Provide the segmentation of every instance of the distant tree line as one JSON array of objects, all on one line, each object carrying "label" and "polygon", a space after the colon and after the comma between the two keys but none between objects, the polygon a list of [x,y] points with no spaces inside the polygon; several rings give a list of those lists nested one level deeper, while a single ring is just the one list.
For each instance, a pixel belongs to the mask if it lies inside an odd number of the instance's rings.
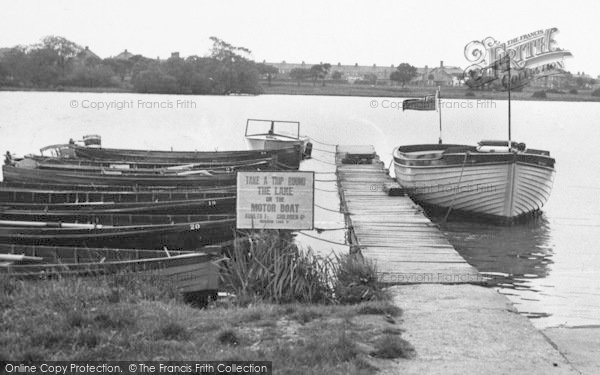
[{"label": "distant tree line", "polygon": [[[299,86],[304,81],[312,81],[314,86],[319,80],[324,87],[327,76],[334,82],[343,82],[343,73],[338,70],[334,70],[331,74],[329,74],[332,66],[327,63],[315,64],[309,68],[294,68],[289,73],[289,78],[296,81]],[[417,69],[413,66],[407,63],[401,63],[390,75],[390,80],[398,83],[403,86],[417,75]],[[373,73],[364,73],[362,77],[354,82],[357,84],[366,84],[373,85],[377,84],[378,76]]]},{"label": "distant tree line", "polygon": [[313,85],[316,85],[317,81],[321,79],[322,86],[325,86],[325,79],[329,73],[331,68],[331,64],[327,63],[323,63],[314,65],[309,68],[295,68],[291,70],[289,74],[290,78],[296,81],[299,86],[301,82],[310,79],[313,83]]},{"label": "distant tree line", "polygon": [[193,56],[182,58],[174,56],[166,60],[151,59],[138,55],[123,59],[119,58],[111,58],[101,59],[86,48],[59,36],[50,36],[43,39],[39,44],[13,47],[0,55],[0,86],[52,89],[70,86],[90,88],[101,87],[119,87],[145,93],[202,94],[259,93],[261,89],[259,81],[261,75],[271,76],[277,74],[277,69],[271,66],[256,63],[248,58],[251,52],[247,48],[234,46],[216,37],[210,37],[213,45],[207,57]]}]

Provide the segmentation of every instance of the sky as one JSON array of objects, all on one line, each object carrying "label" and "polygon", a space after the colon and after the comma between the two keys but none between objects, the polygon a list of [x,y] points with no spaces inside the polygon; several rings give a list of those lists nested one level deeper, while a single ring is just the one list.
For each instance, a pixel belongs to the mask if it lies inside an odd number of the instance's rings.
[{"label": "sky", "polygon": [[560,31],[556,38],[558,46],[571,52],[574,56],[566,61],[566,69],[572,72],[581,71],[596,77],[600,74],[600,50],[594,41],[600,30],[600,0],[544,1],[519,0],[487,1],[461,0],[400,1],[374,0],[318,1],[225,0],[211,1],[163,0],[118,0],[0,0],[0,47],[35,43],[48,34],[63,36],[83,46],[87,46],[101,57],[114,56],[126,49],[136,54],[165,58],[175,51],[183,56],[208,54],[211,43],[208,37],[216,36],[232,44],[250,48],[254,60],[272,62],[305,62],[309,64],[323,62],[349,64],[388,66],[406,62],[416,66],[437,66],[442,59],[446,65],[467,67],[463,48],[469,42],[491,36],[502,42],[541,29],[556,27]]}]

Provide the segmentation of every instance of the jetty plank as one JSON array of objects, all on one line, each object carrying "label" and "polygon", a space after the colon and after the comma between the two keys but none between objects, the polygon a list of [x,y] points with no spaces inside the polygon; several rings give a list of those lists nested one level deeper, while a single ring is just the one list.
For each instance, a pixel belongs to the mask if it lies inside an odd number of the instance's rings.
[{"label": "jetty plank", "polygon": [[342,206],[352,244],[358,247],[363,257],[371,261],[377,266],[379,282],[393,284],[422,284],[437,283],[446,284],[469,283],[483,283],[483,278],[453,247],[438,228],[424,215],[423,210],[408,197],[399,192],[399,186],[390,176],[383,162],[381,162],[372,145],[338,145],[336,149],[336,173]]}]

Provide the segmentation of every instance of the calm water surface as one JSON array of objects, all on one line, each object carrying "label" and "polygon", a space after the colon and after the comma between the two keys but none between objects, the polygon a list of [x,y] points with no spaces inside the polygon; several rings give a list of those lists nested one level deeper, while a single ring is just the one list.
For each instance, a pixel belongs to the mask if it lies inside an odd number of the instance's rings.
[{"label": "calm water surface", "polygon": [[[438,118],[435,112],[397,111],[397,104],[401,99],[305,96],[230,97],[68,93],[0,92],[0,152],[8,150],[21,155],[35,152],[44,145],[66,142],[70,138],[80,139],[85,134],[101,134],[104,147],[118,147],[187,150],[212,150],[245,149],[243,136],[246,118],[262,118],[301,121],[303,133],[327,144],[373,144],[386,164],[390,162],[392,148],[400,144],[437,142]],[[513,138],[532,147],[550,150],[557,161],[554,189],[542,216],[525,224],[503,227],[474,222],[451,221],[443,228],[450,240],[469,262],[492,279],[497,289],[511,299],[539,328],[564,324],[570,326],[600,324],[600,252],[600,137],[600,103],[513,102]],[[334,243],[344,242],[343,217],[334,211],[338,208],[333,162],[332,145],[315,143],[314,159],[303,164],[302,169],[317,169],[316,228],[332,229],[321,233],[313,231],[298,235],[299,241],[323,252],[345,248]],[[474,100],[448,100],[443,104],[444,142],[473,144],[482,139],[502,139],[506,137],[506,102],[478,102]],[[100,102],[131,103],[121,110],[82,108]]]}]

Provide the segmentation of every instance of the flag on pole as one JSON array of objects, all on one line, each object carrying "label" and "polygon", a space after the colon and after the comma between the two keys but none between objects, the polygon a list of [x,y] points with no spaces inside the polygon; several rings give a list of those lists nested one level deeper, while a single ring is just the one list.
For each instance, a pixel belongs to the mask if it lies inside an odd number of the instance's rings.
[{"label": "flag on pole", "polygon": [[428,95],[423,98],[415,99],[408,99],[403,101],[402,110],[415,110],[428,111],[432,111],[436,110],[436,96],[432,95]]}]

